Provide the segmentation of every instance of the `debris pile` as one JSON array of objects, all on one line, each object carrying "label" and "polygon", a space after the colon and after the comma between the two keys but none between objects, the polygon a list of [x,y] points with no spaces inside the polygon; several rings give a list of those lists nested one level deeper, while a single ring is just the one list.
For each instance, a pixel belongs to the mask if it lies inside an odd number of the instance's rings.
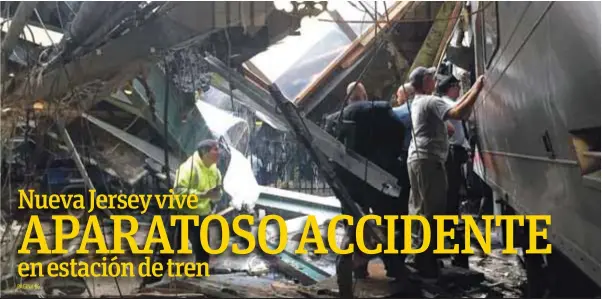
[{"label": "debris pile", "polygon": [[[10,20],[33,33],[22,39],[13,38],[22,30],[3,31],[15,42],[5,51],[11,54],[2,70],[1,168],[0,261],[2,294],[27,294],[48,297],[156,296],[161,297],[299,297],[318,298],[339,296],[335,272],[336,255],[295,254],[307,215],[316,216],[324,239],[329,235],[326,229],[330,219],[341,212],[341,204],[338,198],[306,194],[258,185],[248,160],[252,129],[260,118],[266,127],[289,134],[285,118],[261,82],[251,81],[250,66],[242,63],[299,28],[300,16],[275,10],[269,2],[232,2],[227,5],[220,2],[148,2],[114,3],[106,7],[98,3],[58,2],[54,5],[4,1],[2,10],[36,21]],[[235,255],[228,250],[210,261],[211,276],[192,279],[166,279],[151,285],[142,286],[140,277],[97,278],[49,277],[27,279],[16,276],[16,267],[21,261],[46,263],[73,260],[92,262],[104,258],[93,251],[88,256],[74,255],[83,237],[77,237],[64,245],[68,252],[64,255],[17,255],[18,246],[22,243],[28,215],[39,214],[43,221],[50,220],[51,212],[16,210],[19,196],[17,190],[31,188],[40,193],[83,194],[94,188],[99,193],[145,194],[169,192],[178,165],[195,151],[198,142],[208,138],[218,139],[226,154],[217,165],[225,176],[224,187],[228,194],[217,206],[223,208],[231,203],[242,206],[251,200],[259,215],[276,214],[286,219],[289,234],[286,249],[278,255],[268,255],[257,250],[247,255]],[[354,294],[360,297],[392,297],[404,295],[426,297],[462,296],[471,297],[519,296],[524,276],[517,262],[495,251],[492,255],[470,257],[471,270],[448,267],[440,281],[432,283],[413,276],[402,284],[386,278],[381,260],[373,259],[369,266],[370,277],[355,281]],[[283,105],[313,137],[313,144],[335,162],[353,168],[354,174],[363,175],[368,169],[378,175],[369,179],[371,186],[394,186],[397,180],[359,155],[350,155],[342,145],[312,122],[339,100],[342,82],[371,56],[382,30],[356,32],[346,27],[346,36],[356,36],[350,46],[320,78],[305,88],[301,114],[291,105]],[[427,35],[433,22],[413,22],[411,30],[401,30],[403,23],[387,33],[388,47],[399,60],[396,71],[389,67],[388,54],[380,57],[369,75],[378,94],[384,95],[401,69],[407,68],[422,44],[419,39]],[[436,13],[443,4],[399,2],[392,7],[392,19]],[[140,248],[149,234],[150,216],[162,213],[154,205],[146,216],[134,211],[102,210],[104,214],[125,213],[135,216],[140,225],[135,237]],[[113,237],[111,221],[104,219],[101,223],[102,234],[110,248]],[[280,231],[271,225],[267,230],[269,246],[275,246]],[[138,265],[147,257],[128,253],[120,258]],[[52,228],[42,223],[49,247],[55,243]],[[336,240],[341,244],[343,229],[337,227]],[[410,34],[415,41],[401,45],[393,40],[408,40]],[[86,214],[58,210],[82,218]],[[244,246],[239,239],[232,238],[229,243]],[[236,213],[225,208],[224,216],[230,217]],[[296,84],[285,76],[278,81]],[[309,157],[298,164],[312,164]],[[288,172],[284,167],[272,172]],[[178,256],[183,261],[193,256]]]},{"label": "debris pile", "polygon": [[[233,297],[238,298],[261,297],[265,298],[300,297],[317,298],[338,297],[335,266],[336,255],[332,253],[326,255],[298,254],[293,253],[299,244],[300,235],[307,216],[297,216],[286,221],[289,228],[288,243],[284,252],[275,256],[262,253],[260,249],[246,255],[236,255],[231,252],[232,245],[236,243],[243,249],[246,244],[236,237],[231,237],[228,249],[221,255],[213,256],[210,262],[210,276],[199,278],[167,278],[157,283],[141,287],[141,278],[92,278],[81,280],[70,278],[41,278],[26,281],[15,277],[3,276],[3,293],[15,293],[36,294],[42,296],[57,296],[74,295],[88,297],[130,295],[206,296],[218,298]],[[364,298],[377,298],[407,296],[430,298],[451,296],[472,298],[505,297],[516,297],[521,295],[521,287],[525,280],[525,275],[516,256],[501,254],[501,248],[494,248],[491,254],[485,255],[474,246],[476,254],[469,257],[470,270],[451,266],[447,258],[441,258],[445,267],[438,282],[422,280],[418,275],[411,275],[409,281],[397,282],[387,277],[382,261],[378,257],[371,260],[368,268],[369,278],[355,280],[354,295]],[[14,225],[11,230],[2,225],[2,230],[7,232],[4,237],[3,248],[9,248],[21,243],[14,238],[22,227]],[[138,239],[141,246],[148,231],[148,224],[140,217],[141,227]],[[267,226],[268,242],[275,242],[278,237],[277,227]],[[15,261],[4,257],[2,265],[4,273],[10,273]],[[147,256],[126,255],[119,259],[133,261],[136,266]],[[322,236],[326,239],[328,218],[319,219]],[[112,232],[106,222],[103,230],[107,240],[112,240]],[[217,248],[220,237],[219,232],[212,234],[212,247]],[[14,288],[23,283],[39,285],[39,289]],[[337,240],[340,246],[344,230],[337,227]],[[77,239],[64,246],[72,251],[77,244]],[[84,259],[93,262],[101,257],[92,254]],[[191,255],[177,257],[178,261],[193,260]],[[38,260],[43,261],[46,257],[26,257],[28,261]],[[52,260],[73,258],[73,253]],[[294,202],[292,198],[280,197],[282,201]],[[17,252],[11,249],[2,252]],[[51,245],[53,240],[48,240]]]}]

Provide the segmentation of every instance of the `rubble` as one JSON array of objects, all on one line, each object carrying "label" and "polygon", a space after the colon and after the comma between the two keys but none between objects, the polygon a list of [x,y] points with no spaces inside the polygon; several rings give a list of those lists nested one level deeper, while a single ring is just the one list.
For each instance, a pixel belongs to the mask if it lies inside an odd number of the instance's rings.
[{"label": "rubble", "polygon": [[84,280],[79,279],[65,278],[58,278],[47,278],[43,280],[42,287],[46,295],[57,295],[55,296],[64,295],[80,295],[84,293],[88,288]]},{"label": "rubble", "polygon": [[216,298],[276,298],[297,297],[296,286],[282,282],[275,283],[273,280],[254,277],[242,276],[238,274],[225,274],[223,275],[215,275],[199,279],[172,280],[166,283],[162,282],[139,290],[137,294],[144,294],[156,292],[183,293],[197,293]]},{"label": "rubble", "polygon": [[[336,258],[335,254],[321,255],[297,255],[293,253],[299,243],[299,238],[307,215],[288,219],[289,237],[285,252],[279,256],[269,256],[257,251],[245,256],[233,255],[229,249],[222,255],[213,257],[211,261],[212,272],[211,276],[200,279],[173,280],[138,289],[140,280],[136,278],[118,279],[119,289],[115,288],[116,282],[111,279],[86,279],[86,283],[70,279],[48,278],[40,282],[44,289],[36,293],[49,296],[72,295],[96,297],[100,295],[107,297],[121,294],[136,296],[158,296],[162,295],[201,298],[206,297],[229,298],[262,297],[266,298],[283,297],[330,298],[339,296],[334,265]],[[424,281],[415,276],[408,281],[399,283],[387,278],[382,263],[378,258],[371,261],[369,267],[370,278],[355,280],[354,295],[366,298],[377,298],[407,296],[415,296],[427,298],[456,297],[482,298],[496,296],[521,296],[520,286],[524,283],[525,276],[516,257],[501,254],[500,242],[494,242],[494,249],[490,256],[476,250],[477,254],[470,256],[470,270],[450,267],[447,262],[441,278],[435,283]],[[141,225],[135,240],[141,245],[148,231],[148,224],[140,216]],[[327,236],[326,228],[329,222],[329,213],[317,217],[323,238]],[[275,242],[279,236],[275,226],[269,225],[267,231],[268,241]],[[337,230],[337,241],[341,243],[343,231],[339,226]],[[18,233],[19,227],[13,225],[9,231],[15,237]],[[4,289],[10,293],[22,293],[26,290]],[[53,259],[72,259],[73,253]],[[110,229],[104,229],[107,239],[112,240]],[[79,240],[65,246],[73,250]],[[221,212],[225,214],[232,212],[230,208]],[[238,240],[233,238],[230,245]]]},{"label": "rubble", "polygon": [[483,273],[487,281],[485,285],[488,292],[505,297],[520,297],[522,294],[522,288],[526,281],[526,274],[520,263],[519,258],[513,255],[505,255],[501,254],[501,249],[493,249],[491,254],[482,257],[474,256],[469,259],[471,268]]},{"label": "rubble", "polygon": [[[259,185],[247,157],[252,154],[250,142],[255,132],[255,121],[262,119],[284,139],[293,132],[300,135],[323,167],[333,161],[360,176],[370,173],[369,183],[395,195],[400,191],[395,177],[348,149],[317,126],[316,117],[338,101],[342,84],[374,55],[384,55],[376,46],[380,37],[386,34],[387,46],[400,59],[404,69],[419,53],[422,39],[428,34],[433,22],[416,25],[410,43],[394,42],[409,31],[395,21],[407,16],[429,16],[451,5],[402,2],[393,5],[384,26],[355,34],[358,38],[341,50],[326,68],[304,79],[317,78],[304,88],[298,99],[290,100],[282,96],[273,101],[266,82],[253,81],[244,62],[299,28],[300,16],[277,10],[268,2],[212,3],[175,3],[131,4],[111,15],[111,22],[103,24],[101,31],[85,26],[90,31],[84,45],[73,39],[48,47],[36,44],[34,35],[18,41],[8,72],[14,73],[2,88],[4,103],[12,117],[2,118],[2,147],[11,149],[2,153],[2,205],[1,244],[2,295],[17,294],[51,297],[126,297],[243,298],[257,297],[272,298],[294,297],[326,298],[339,297],[335,264],[337,255],[295,254],[307,215],[315,216],[325,239],[329,220],[341,213],[341,201],[349,202],[346,189],[327,166],[325,171],[338,196],[321,196]],[[86,262],[101,258],[93,253],[87,256],[75,256],[81,236],[65,244],[69,254],[48,256],[15,254],[24,230],[23,222],[32,211],[16,211],[16,188],[29,187],[51,193],[63,193],[96,188],[108,193],[166,193],[172,185],[176,169],[195,149],[197,142],[206,138],[218,138],[228,153],[218,165],[224,174],[225,204],[246,205],[269,214],[278,214],[286,219],[289,236],[284,252],[273,256],[256,251],[242,257],[228,251],[211,259],[211,276],[197,279],[169,279],[140,288],[141,277],[79,279],[71,278],[42,278],[27,280],[16,278],[16,265],[23,261],[39,261],[43,264],[75,258]],[[520,288],[525,278],[518,262],[495,249],[492,255],[470,256],[470,270],[447,267],[438,283],[429,283],[415,276],[401,284],[387,278],[382,262],[377,257],[369,263],[370,278],[355,280],[353,290],[356,296],[370,298],[409,296],[432,298],[446,296],[460,297],[521,296]],[[401,70],[387,68],[390,56],[382,56],[369,77],[379,78],[370,82],[383,98],[393,79],[383,83],[379,79],[398,77]],[[141,248],[148,234],[150,215],[138,215],[136,211],[107,211],[104,216],[119,212],[131,214],[139,220],[139,228],[134,237]],[[113,244],[111,220],[104,218],[101,226],[110,248]],[[280,232],[272,225],[267,228],[268,244],[275,248]],[[45,18],[45,22],[67,33],[71,28],[62,21]],[[36,119],[32,118],[31,100],[48,105],[35,111]],[[133,256],[128,252],[120,258],[138,263],[146,256]],[[17,287],[24,281],[41,286],[36,291]],[[82,27],[87,19],[75,10],[70,12]],[[230,206],[217,214],[232,216],[234,208]],[[343,228],[336,228],[337,243],[342,242]],[[60,110],[50,103],[61,98]],[[87,5],[87,13],[100,4]],[[217,94],[229,103],[211,98]],[[53,213],[41,212],[44,220]],[[30,76],[39,80],[32,87]],[[273,172],[290,171],[274,167]],[[18,62],[30,54],[25,64]],[[39,7],[47,16],[52,13]],[[154,206],[152,213],[161,214]],[[51,229],[44,224],[45,233]],[[230,245],[240,240],[232,239]]]}]

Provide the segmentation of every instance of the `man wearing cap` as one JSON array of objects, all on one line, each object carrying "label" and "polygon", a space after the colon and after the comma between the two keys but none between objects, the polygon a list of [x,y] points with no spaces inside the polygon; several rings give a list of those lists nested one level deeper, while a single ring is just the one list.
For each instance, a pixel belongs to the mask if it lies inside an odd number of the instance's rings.
[{"label": "man wearing cap", "polygon": [[[446,167],[448,183],[447,202],[447,214],[452,215],[459,215],[460,197],[459,193],[464,177],[462,170],[462,165],[468,161],[468,153],[470,147],[466,138],[463,124],[461,120],[451,119],[447,121],[453,126],[453,133],[449,138],[449,151],[446,163]],[[441,78],[437,83],[437,89],[436,93],[451,106],[456,106],[456,101],[460,94],[460,82],[452,75]],[[454,256],[453,260],[453,264],[457,266],[468,267],[468,256]],[[453,228],[453,223],[449,222],[445,225],[446,230]],[[456,237],[455,244],[459,241]]]},{"label": "man wearing cap", "polygon": [[[459,207],[459,197],[458,195],[461,184],[462,173],[461,166],[467,161],[468,157],[467,152],[471,149],[466,138],[463,124],[461,120],[451,119],[447,121],[454,127],[454,133],[449,138],[449,153],[447,159],[446,167],[448,174],[448,208],[450,213],[456,214]],[[453,76],[447,76],[438,81],[437,86],[437,94],[451,106],[456,106],[456,101],[460,94],[460,88],[459,81]]]},{"label": "man wearing cap", "polygon": [[[479,77],[474,85],[462,98],[456,105],[451,105],[443,99],[432,94],[435,90],[435,82],[436,68],[418,67],[411,72],[409,79],[415,93],[414,100],[410,102],[409,107],[411,115],[413,136],[409,147],[407,164],[411,187],[409,205],[409,213],[422,215],[430,219],[432,228],[436,227],[431,216],[447,214],[447,176],[445,168],[449,145],[446,121],[451,119],[460,120],[468,118],[474,104],[483,85],[483,76]],[[416,255],[415,262],[419,272],[426,278],[436,278],[439,274],[439,268],[437,260],[432,251],[436,242],[436,229],[431,229],[431,241],[428,249],[424,253]],[[422,243],[420,229],[415,232],[414,239],[419,247]]]},{"label": "man wearing cap", "polygon": [[199,142],[197,151],[184,162],[179,168],[176,173],[174,192],[180,194],[195,194],[198,198],[198,205],[193,209],[184,208],[180,212],[184,214],[195,215],[200,216],[198,225],[189,224],[189,233],[188,238],[192,245],[192,249],[195,256],[195,262],[209,262],[209,254],[204,250],[200,244],[200,225],[205,217],[209,215],[212,211],[212,202],[220,201],[222,194],[221,186],[222,182],[222,176],[217,166],[217,162],[219,158],[219,146],[217,141],[210,139]]}]

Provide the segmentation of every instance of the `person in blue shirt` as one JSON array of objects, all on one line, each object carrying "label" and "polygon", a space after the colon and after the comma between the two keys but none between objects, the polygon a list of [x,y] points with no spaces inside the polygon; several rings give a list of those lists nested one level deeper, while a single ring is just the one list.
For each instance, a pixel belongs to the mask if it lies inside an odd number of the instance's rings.
[{"label": "person in blue shirt", "polygon": [[[407,101],[413,92],[413,87],[408,84],[404,84],[399,87],[396,94],[396,99],[398,107],[393,108],[393,112],[399,119],[403,123],[405,131],[403,143],[403,148],[405,153],[404,158],[407,158],[407,153],[410,143],[412,136],[412,125]],[[405,159],[401,162],[405,163]]]},{"label": "person in blue shirt", "polygon": [[413,88],[410,84],[406,84],[399,87],[396,94],[396,100],[399,106],[394,108],[393,109],[393,113],[403,125],[404,129],[403,147],[402,152],[399,158],[402,170],[403,168],[402,174],[399,178],[399,183],[401,188],[400,197],[400,204],[404,205],[404,206],[408,204],[411,186],[410,185],[409,176],[407,170],[407,158],[408,150],[412,136],[412,125],[410,113],[407,102],[413,93]]}]

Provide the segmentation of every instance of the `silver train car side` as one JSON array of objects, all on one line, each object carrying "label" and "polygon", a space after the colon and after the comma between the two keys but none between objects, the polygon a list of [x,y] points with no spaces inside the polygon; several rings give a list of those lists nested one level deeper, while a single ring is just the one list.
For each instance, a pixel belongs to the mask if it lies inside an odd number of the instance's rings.
[{"label": "silver train car side", "polygon": [[[480,177],[492,188],[498,212],[551,215],[552,222],[548,226],[548,240],[565,261],[573,266],[599,288],[600,284],[601,231],[600,226],[601,205],[600,178],[600,110],[601,96],[600,55],[601,51],[600,30],[600,2],[470,2],[470,22],[473,33],[474,67],[477,75],[487,74],[486,84],[474,109],[473,121],[476,126],[481,165]],[[542,265],[527,265],[529,284],[535,284],[531,280],[547,276],[544,269],[555,269],[556,275],[561,272],[568,273],[552,262],[552,254],[540,258]]]}]

